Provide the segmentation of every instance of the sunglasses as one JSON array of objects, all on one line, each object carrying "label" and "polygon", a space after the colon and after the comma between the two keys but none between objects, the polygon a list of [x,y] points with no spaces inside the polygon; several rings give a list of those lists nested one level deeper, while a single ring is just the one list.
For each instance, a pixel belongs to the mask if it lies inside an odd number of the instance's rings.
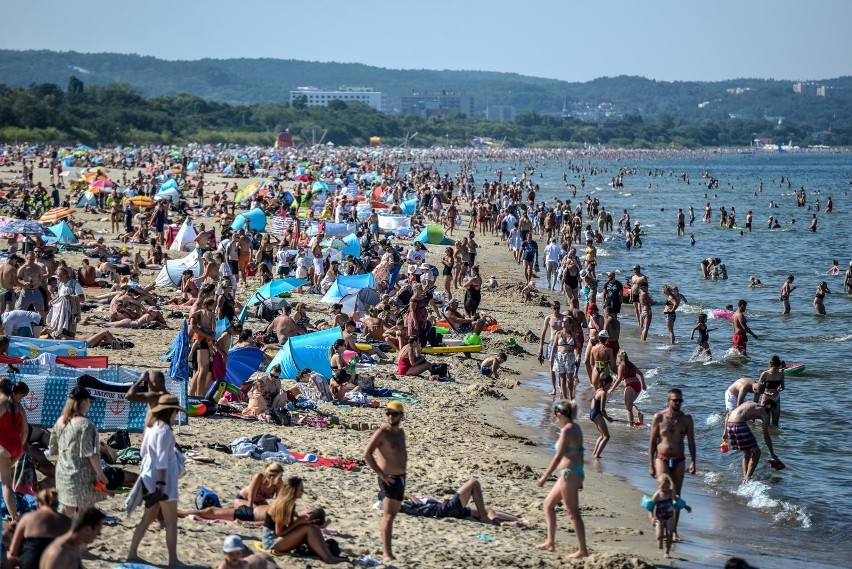
[{"label": "sunglasses", "polygon": [[685,400],[681,398],[677,398],[675,399],[670,399],[671,402],[680,403],[681,403]]},{"label": "sunglasses", "polygon": [[392,411],[388,411],[387,410],[386,415],[392,417],[397,417],[401,415],[401,413],[400,412]]},{"label": "sunglasses", "polygon": [[270,374],[270,378],[271,377],[275,379],[279,379],[280,378],[280,374]]}]

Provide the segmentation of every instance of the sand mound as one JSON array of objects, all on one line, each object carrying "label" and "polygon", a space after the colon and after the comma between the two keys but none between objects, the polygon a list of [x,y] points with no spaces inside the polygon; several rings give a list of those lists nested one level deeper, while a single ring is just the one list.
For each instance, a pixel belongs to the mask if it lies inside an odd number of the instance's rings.
[{"label": "sand mound", "polygon": [[655,566],[638,558],[619,553],[610,554],[606,553],[594,554],[587,558],[570,563],[570,566],[585,569],[649,569]]},{"label": "sand mound", "polygon": [[540,476],[540,472],[538,472],[528,465],[524,465],[508,460],[502,460],[498,459],[489,464],[482,465],[483,471],[489,475],[514,479],[523,479],[536,480]]},{"label": "sand mound", "polygon": [[479,397],[492,397],[496,399],[504,400],[508,398],[499,391],[490,386],[481,383],[477,383],[469,386],[464,389],[464,392],[469,395],[473,395]]}]

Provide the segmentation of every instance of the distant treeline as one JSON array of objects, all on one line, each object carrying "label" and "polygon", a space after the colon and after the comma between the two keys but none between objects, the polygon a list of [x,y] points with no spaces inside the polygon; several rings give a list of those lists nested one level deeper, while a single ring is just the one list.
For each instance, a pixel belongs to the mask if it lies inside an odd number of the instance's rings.
[{"label": "distant treeline", "polygon": [[825,144],[836,146],[852,145],[852,118],[846,117],[827,134],[814,133],[814,126],[766,120],[725,119],[716,122],[686,123],[665,114],[651,121],[634,114],[591,123],[528,112],[519,113],[511,124],[447,115],[424,118],[383,114],[360,103],[333,101],[328,108],[309,108],[281,103],[234,105],[213,102],[188,94],[144,98],[138,88],[127,84],[87,85],[72,75],[64,89],[53,83],[35,84],[25,88],[0,85],[0,142],[22,141],[71,144],[147,144],[224,143],[271,146],[278,133],[288,128],[298,143],[332,142],[338,145],[367,145],[371,136],[380,136],[384,145],[398,145],[409,139],[412,146],[444,145],[469,146],[476,137],[511,146],[578,147],[597,144],[629,148],[675,147],[680,148],[748,146],[754,138],[770,138],[779,143],[793,140],[796,145]]}]

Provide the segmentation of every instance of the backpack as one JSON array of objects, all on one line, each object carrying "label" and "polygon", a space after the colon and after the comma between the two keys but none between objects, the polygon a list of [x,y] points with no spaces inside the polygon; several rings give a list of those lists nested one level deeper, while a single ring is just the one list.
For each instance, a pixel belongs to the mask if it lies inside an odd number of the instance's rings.
[{"label": "backpack", "polygon": [[292,418],[289,410],[285,406],[273,408],[268,410],[267,413],[271,418],[274,423],[280,426],[289,426],[292,422]]},{"label": "backpack", "polygon": [[432,373],[440,377],[447,377],[448,373],[448,365],[445,363],[438,364],[434,364],[433,366]]},{"label": "backpack", "polygon": [[112,434],[107,441],[108,446],[116,450],[124,450],[131,446],[131,443],[128,430],[122,429]]},{"label": "backpack", "polygon": [[204,487],[202,487],[196,492],[194,505],[196,510],[212,507],[220,508],[221,506],[220,501],[216,493]]}]

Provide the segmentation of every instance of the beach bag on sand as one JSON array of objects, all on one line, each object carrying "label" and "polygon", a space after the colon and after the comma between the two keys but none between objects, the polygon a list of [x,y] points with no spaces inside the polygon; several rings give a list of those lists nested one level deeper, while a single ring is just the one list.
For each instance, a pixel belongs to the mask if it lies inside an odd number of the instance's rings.
[{"label": "beach bag on sand", "polygon": [[113,449],[120,451],[130,447],[131,443],[128,430],[120,429],[110,436],[107,441],[107,445]]},{"label": "beach bag on sand", "polygon": [[433,364],[432,369],[433,374],[442,377],[446,377],[448,374],[448,365],[445,363],[438,364]]},{"label": "beach bag on sand", "polygon": [[196,510],[212,507],[220,508],[221,504],[217,494],[211,490],[204,487],[202,487],[196,492],[194,505]]}]

